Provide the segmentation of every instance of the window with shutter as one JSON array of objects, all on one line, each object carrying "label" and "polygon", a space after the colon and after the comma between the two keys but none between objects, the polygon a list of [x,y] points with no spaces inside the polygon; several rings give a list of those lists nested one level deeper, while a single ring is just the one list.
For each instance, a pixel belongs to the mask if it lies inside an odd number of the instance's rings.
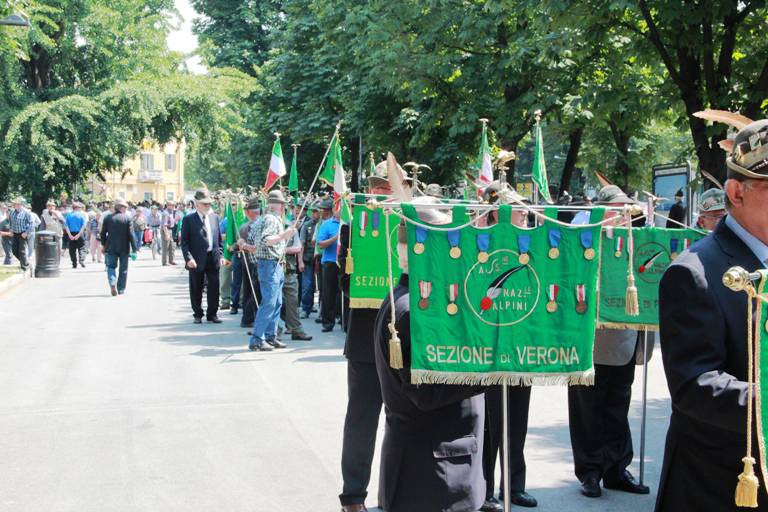
[{"label": "window with shutter", "polygon": [[174,154],[167,154],[165,155],[166,165],[166,170],[169,171],[175,171],[176,167],[176,155]]}]

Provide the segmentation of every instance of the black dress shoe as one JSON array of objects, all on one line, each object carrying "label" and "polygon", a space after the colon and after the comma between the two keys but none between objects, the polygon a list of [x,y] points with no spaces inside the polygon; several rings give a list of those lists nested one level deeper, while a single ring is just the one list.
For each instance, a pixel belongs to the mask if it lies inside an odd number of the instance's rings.
[{"label": "black dress shoe", "polygon": [[492,496],[486,500],[479,510],[482,512],[503,512],[503,506],[499,500],[496,497]]},{"label": "black dress shoe", "polygon": [[625,470],[618,481],[604,481],[604,487],[608,489],[621,491],[636,494],[649,494],[650,490],[648,486],[643,485],[636,481],[632,474],[629,471]]},{"label": "black dress shoe", "polygon": [[265,343],[274,348],[280,349],[285,347],[286,349],[287,345],[281,342],[276,338],[269,338],[265,340]]},{"label": "black dress shoe", "polygon": [[212,317],[207,319],[208,322],[218,324],[222,323],[222,320],[216,316],[217,317]]},{"label": "black dress shoe", "polygon": [[319,324],[323,322],[322,318],[316,318],[314,322]]},{"label": "black dress shoe", "polygon": [[328,325],[324,325],[322,328],[322,332],[326,333],[327,332],[331,332],[333,329],[333,325],[327,326]]},{"label": "black dress shoe", "polygon": [[201,324],[202,322],[202,318],[196,317],[194,319],[194,324]]},{"label": "black dress shoe", "polygon": [[538,503],[534,497],[527,493],[523,491],[524,492],[515,492],[510,494],[510,501],[513,505],[530,508],[537,507]]},{"label": "black dress shoe", "polygon": [[600,479],[595,476],[588,476],[582,481],[581,488],[581,492],[584,496],[592,498],[596,498],[602,496],[602,491],[600,485]]},{"label": "black dress shoe", "polygon": [[242,328],[252,328],[254,324],[252,323],[241,323],[240,326]]},{"label": "black dress shoe", "polygon": [[312,340],[313,337],[302,332],[298,333],[293,333],[291,337],[292,340],[307,341]]},{"label": "black dress shoe", "polygon": [[235,315],[238,314],[238,307],[234,306],[230,308],[230,313],[231,315]]}]

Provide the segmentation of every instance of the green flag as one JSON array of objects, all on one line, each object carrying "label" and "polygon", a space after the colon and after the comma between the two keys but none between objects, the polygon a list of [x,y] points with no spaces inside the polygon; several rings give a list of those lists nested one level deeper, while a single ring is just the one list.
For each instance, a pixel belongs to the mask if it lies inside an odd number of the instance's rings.
[{"label": "green flag", "polygon": [[493,180],[493,171],[490,148],[487,137],[487,127],[483,123],[483,127],[479,152],[476,166],[479,172],[478,178],[480,183],[484,186],[489,185]]},{"label": "green flag", "polygon": [[339,142],[338,135],[334,134],[330,144],[330,146],[326,160],[324,169],[319,178],[322,181],[328,185],[333,187],[335,183],[336,171],[337,165],[342,168],[341,155],[341,150]]},{"label": "green flag", "polygon": [[532,180],[537,185],[540,195],[549,203],[553,203],[549,192],[547,174],[544,153],[543,141],[541,127],[540,123],[537,120],[535,131],[535,151],[532,172]]},{"label": "green flag", "polygon": [[228,201],[225,210],[226,226],[224,254],[225,259],[230,261],[235,257],[229,249],[232,245],[236,244],[238,237],[238,229],[245,221],[245,216],[239,198],[235,209],[232,208],[231,203],[233,201]]},{"label": "green flag", "polygon": [[288,189],[289,194],[295,194],[298,190],[298,185],[297,162],[297,153],[295,147],[291,166],[289,178]]}]

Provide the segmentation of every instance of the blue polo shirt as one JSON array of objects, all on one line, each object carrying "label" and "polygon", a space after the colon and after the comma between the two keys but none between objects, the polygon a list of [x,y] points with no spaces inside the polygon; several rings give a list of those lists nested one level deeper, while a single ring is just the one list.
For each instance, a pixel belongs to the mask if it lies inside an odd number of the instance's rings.
[{"label": "blue polo shirt", "polygon": [[[340,224],[338,219],[331,217],[322,223],[317,235],[317,241],[319,242],[327,240],[339,234],[339,228]],[[323,250],[321,261],[323,263],[329,262],[336,263],[337,261],[337,255],[338,239],[337,241]]]},{"label": "blue polo shirt", "polygon": [[65,216],[65,223],[68,228],[70,233],[74,235],[80,232],[85,224],[87,219],[85,213],[81,211],[77,212],[73,211]]}]

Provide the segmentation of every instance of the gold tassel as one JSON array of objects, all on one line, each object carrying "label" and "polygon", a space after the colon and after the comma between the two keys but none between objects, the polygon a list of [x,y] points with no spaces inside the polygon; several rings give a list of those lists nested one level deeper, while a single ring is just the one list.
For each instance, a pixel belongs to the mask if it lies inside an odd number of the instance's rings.
[{"label": "gold tassel", "polygon": [[352,256],[352,252],[351,247],[348,247],[346,260],[345,267],[345,272],[346,274],[351,276],[353,273],[354,268],[354,264]]},{"label": "gold tassel", "polygon": [[741,460],[744,462],[744,471],[739,475],[735,495],[735,502],[737,507],[757,508],[758,504],[757,495],[758,497],[759,481],[754,472],[753,466],[756,460],[752,457],[745,457]]},{"label": "gold tassel", "polygon": [[403,360],[401,342],[399,338],[397,330],[395,327],[394,323],[390,323],[389,328],[391,335],[389,343],[390,361],[390,367],[394,369],[403,369]]},{"label": "gold tassel", "polygon": [[637,286],[636,288],[634,275],[630,274],[628,277],[628,284],[625,297],[625,313],[629,316],[638,316],[640,312],[639,309],[639,300]]}]

